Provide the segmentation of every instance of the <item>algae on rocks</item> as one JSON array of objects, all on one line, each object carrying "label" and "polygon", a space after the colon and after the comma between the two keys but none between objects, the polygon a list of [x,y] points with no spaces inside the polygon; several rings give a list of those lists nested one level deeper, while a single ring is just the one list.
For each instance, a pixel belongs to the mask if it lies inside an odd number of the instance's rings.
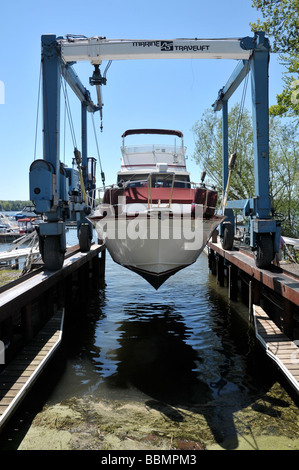
[{"label": "algae on rocks", "polygon": [[[120,399],[112,400],[87,396],[80,398],[70,398],[52,406],[46,406],[35,418],[27,434],[19,446],[19,450],[187,450],[234,449],[243,450],[294,449],[299,450],[299,433],[298,408],[287,393],[281,396],[282,390],[279,384],[275,384],[268,392],[257,397],[249,404],[232,412],[229,401],[219,398],[207,403],[190,407],[171,406],[166,403],[157,401],[150,398],[135,400]],[[226,419],[229,413],[233,420]]]}]

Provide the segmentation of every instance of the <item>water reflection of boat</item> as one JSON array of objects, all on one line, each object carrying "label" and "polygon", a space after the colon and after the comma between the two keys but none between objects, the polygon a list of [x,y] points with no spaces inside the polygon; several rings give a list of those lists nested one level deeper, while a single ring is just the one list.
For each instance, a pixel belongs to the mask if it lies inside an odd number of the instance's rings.
[{"label": "water reflection of boat", "polygon": [[[183,142],[183,134],[179,131],[155,129],[127,130],[123,135],[121,171],[117,174],[117,183],[105,190],[102,201],[89,219],[95,227],[99,238],[104,242],[114,261],[139,274],[157,289],[172,275],[196,261],[214,230],[223,219],[215,214],[218,195],[216,189],[209,189],[202,183],[198,185],[190,181],[190,175],[186,170],[185,149]],[[154,134],[175,136],[181,139],[180,145],[159,145],[125,146],[125,137],[135,134]]]}]

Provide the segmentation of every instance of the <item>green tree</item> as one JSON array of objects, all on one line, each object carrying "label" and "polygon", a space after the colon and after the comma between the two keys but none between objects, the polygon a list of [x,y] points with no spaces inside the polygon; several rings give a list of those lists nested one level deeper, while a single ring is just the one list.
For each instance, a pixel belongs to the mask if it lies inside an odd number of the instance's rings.
[{"label": "green tree", "polygon": [[[253,147],[253,138],[251,118],[248,110],[243,109],[240,131],[238,132],[237,126],[239,121],[240,109],[240,105],[236,104],[230,111],[228,116],[229,138],[229,153],[237,151],[237,158],[235,167],[232,175],[229,194],[229,199],[244,199],[252,197],[254,193]],[[221,116],[208,108],[203,114],[200,120],[194,125],[193,130],[196,139],[195,144],[195,152],[192,158],[206,171],[210,184],[214,184],[218,188],[222,188],[222,120]],[[235,139],[238,134],[238,140]]]},{"label": "green tree", "polygon": [[[271,117],[270,122],[269,142],[270,146],[270,156],[269,160],[270,166],[270,192],[273,198],[274,212],[283,215],[282,231],[284,235],[298,237],[299,231],[299,137],[296,125],[292,123],[282,124],[281,118]],[[229,154],[236,150],[237,154],[236,165],[232,174],[229,196],[230,200],[251,198],[255,195],[254,184],[254,159],[252,122],[249,111],[244,108],[238,139],[235,144],[236,128],[240,108],[238,104],[231,109],[228,116],[229,134]],[[195,152],[192,158],[200,165],[201,169],[206,171],[209,184],[215,184],[218,190],[222,190],[222,116],[209,109],[204,112],[200,120],[194,125],[193,130],[195,137]]]},{"label": "green tree", "polygon": [[250,23],[253,31],[261,30],[266,32],[272,40],[271,48],[272,52],[279,53],[280,60],[286,69],[283,75],[283,80],[285,84],[282,92],[277,95],[277,104],[270,107],[270,114],[284,116],[299,116],[299,82],[298,78],[299,64],[299,0],[252,0],[252,5],[263,14],[264,21],[260,19],[255,23]]},{"label": "green tree", "polygon": [[299,54],[298,34],[299,22],[299,0],[252,0],[253,7],[261,11],[265,21],[259,19],[257,23],[250,23],[253,30],[263,30],[270,36],[273,38],[272,51],[280,53],[289,53],[293,52]]},{"label": "green tree", "polygon": [[18,200],[14,201],[10,200],[4,201],[6,200],[0,200],[0,211],[20,211],[24,206],[33,204],[29,201],[24,201]]},{"label": "green tree", "polygon": [[282,124],[281,120],[277,118],[270,118],[270,172],[271,192],[273,196],[275,212],[283,214],[284,220],[282,226],[284,235],[297,237],[299,232],[299,169],[298,165],[299,159],[299,145],[298,132],[296,127],[293,123]]}]

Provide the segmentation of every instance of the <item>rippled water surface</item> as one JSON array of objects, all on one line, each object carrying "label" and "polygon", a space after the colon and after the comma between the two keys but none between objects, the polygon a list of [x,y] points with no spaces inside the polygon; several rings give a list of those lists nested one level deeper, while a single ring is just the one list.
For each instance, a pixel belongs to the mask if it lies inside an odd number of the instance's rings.
[{"label": "rippled water surface", "polygon": [[[70,357],[69,371],[73,384],[83,391],[102,394],[101,384],[123,389],[131,386],[156,398],[178,402],[202,402],[216,395],[247,390],[248,384],[246,356],[250,351],[251,334],[247,324],[239,318],[218,291],[214,279],[208,272],[207,257],[203,254],[196,264],[174,275],[157,292],[139,276],[117,265],[108,256],[106,268],[106,287],[89,305],[87,314],[89,319],[82,328],[82,322],[74,331],[70,346],[74,357]],[[240,306],[241,310],[245,312],[247,308]]]},{"label": "rippled water surface", "polygon": [[[138,275],[115,264],[107,253],[106,266],[106,284],[104,288],[90,297],[77,312],[67,312],[63,372],[53,385],[46,402],[50,407],[69,398],[91,396],[95,400],[124,400],[150,404],[153,408],[162,403],[173,410],[193,410],[201,414],[213,434],[216,443],[220,443],[229,437],[235,441],[232,447],[237,447],[238,430],[236,413],[246,409],[254,410],[255,415],[244,418],[248,423],[260,417],[262,421],[270,418],[274,421],[266,425],[265,434],[276,436],[281,420],[288,436],[298,436],[299,415],[297,406],[286,390],[280,376],[255,342],[253,332],[247,321],[248,309],[240,303],[229,303],[226,290],[217,286],[215,277],[209,273],[207,256],[203,253],[196,263],[173,276],[157,291]],[[283,416],[284,410],[292,410],[291,416]]]},{"label": "rippled water surface", "polygon": [[[66,371],[52,398],[52,403],[74,396],[91,395],[96,399],[137,400],[158,408],[161,403],[173,409],[197,410],[202,413],[217,442],[222,442],[229,437],[232,447],[237,447],[238,433],[235,414],[245,409],[258,410],[258,417],[262,421],[272,415],[274,422],[269,435],[275,435],[281,410],[289,410],[288,394],[279,382],[280,376],[255,342],[253,331],[248,322],[248,309],[240,303],[231,304],[228,300],[226,289],[218,287],[214,276],[209,273],[207,256],[203,253],[196,263],[171,277],[157,292],[139,276],[115,264],[108,255],[106,263],[106,288],[95,296],[86,311],[86,321],[74,323],[68,348],[68,359]],[[298,433],[299,414],[295,404],[296,419],[293,423]],[[246,425],[246,420],[254,419],[250,415],[243,420],[242,426]],[[271,388],[277,388],[273,396]],[[262,397],[262,405],[256,401]]]}]

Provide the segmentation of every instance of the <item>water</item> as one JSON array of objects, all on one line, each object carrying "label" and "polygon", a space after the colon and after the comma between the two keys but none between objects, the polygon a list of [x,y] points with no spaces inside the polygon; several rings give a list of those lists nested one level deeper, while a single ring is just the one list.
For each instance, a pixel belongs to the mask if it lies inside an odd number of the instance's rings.
[{"label": "water", "polygon": [[[106,287],[95,293],[77,315],[72,313],[67,322],[68,328],[65,337],[63,370],[59,375],[56,369],[50,389],[48,377],[46,403],[49,409],[63,403],[76,402],[78,410],[82,399],[89,410],[99,403],[106,403],[106,408],[111,409],[121,402],[117,415],[112,417],[112,421],[119,419],[121,409],[133,403],[159,413],[173,429],[173,436],[180,425],[185,427],[184,432],[220,448],[238,448],[244,436],[251,435],[250,448],[256,448],[259,435],[276,445],[275,438],[287,438],[283,445],[298,449],[299,425],[299,412],[291,392],[254,340],[253,332],[247,321],[248,313],[247,308],[241,304],[228,302],[226,289],[217,286],[215,278],[209,273],[207,258],[203,253],[196,263],[172,277],[157,291],[139,276],[115,264],[108,255],[106,261]],[[20,423],[26,421],[26,411],[33,418],[41,409],[32,407],[32,402],[21,413],[18,423],[13,425],[20,431],[13,438],[9,437],[10,445],[17,447],[21,445],[25,432]],[[106,449],[122,448],[124,440],[115,442],[106,445]],[[188,422],[190,412],[196,421],[195,429]],[[7,448],[6,434],[0,442],[0,448]],[[68,237],[71,242],[76,230],[70,230]],[[46,448],[52,448],[50,440],[42,445]],[[141,418],[140,436],[145,418]],[[128,410],[125,420],[130,421]],[[104,426],[102,417],[100,428]]]},{"label": "water", "polygon": [[[79,384],[83,382],[87,393],[101,393],[100,383],[108,381],[118,387],[125,387],[129,384],[158,399],[190,399],[190,386],[199,387],[199,392],[211,396],[218,393],[220,387],[223,393],[233,388],[244,387],[244,366],[241,355],[236,354],[237,346],[227,339],[231,326],[230,311],[222,300],[216,296],[208,281],[207,259],[203,255],[199,262],[170,279],[157,292],[141,278],[108,260],[106,274],[107,284],[103,298],[90,307],[89,315],[100,315],[95,324],[94,335],[88,349],[81,350],[81,362],[73,367],[79,372]],[[86,365],[83,358],[93,363],[91,371],[83,378]],[[219,309],[223,310],[224,316],[219,317]],[[234,364],[234,372],[231,371],[230,364]],[[232,377],[239,375],[237,382]],[[175,385],[179,378],[180,385]]]}]

